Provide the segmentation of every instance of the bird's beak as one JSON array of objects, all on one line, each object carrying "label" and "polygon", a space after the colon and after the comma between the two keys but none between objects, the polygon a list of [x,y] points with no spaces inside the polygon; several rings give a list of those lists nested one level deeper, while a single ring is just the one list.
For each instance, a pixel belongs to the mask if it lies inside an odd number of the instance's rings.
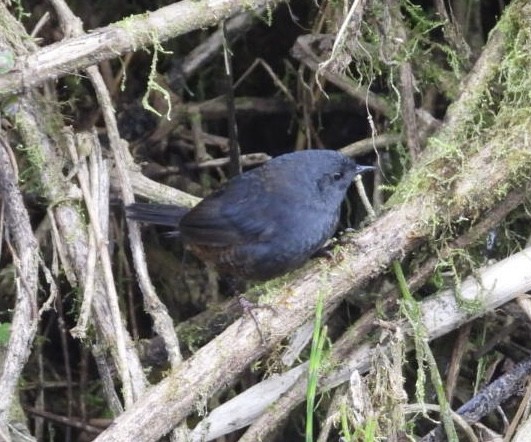
[{"label": "bird's beak", "polygon": [[376,169],[375,167],[371,166],[366,166],[357,164],[355,170],[355,175],[363,174],[363,173],[371,171]]}]

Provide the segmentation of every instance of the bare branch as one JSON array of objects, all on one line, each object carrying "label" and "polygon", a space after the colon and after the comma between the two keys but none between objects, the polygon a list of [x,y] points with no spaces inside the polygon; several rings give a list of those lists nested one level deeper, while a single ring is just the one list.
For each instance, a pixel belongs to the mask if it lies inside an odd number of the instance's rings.
[{"label": "bare branch", "polygon": [[2,134],[0,141],[0,195],[5,207],[6,221],[8,244],[14,243],[10,246],[13,261],[16,271],[16,282],[17,301],[11,323],[11,331],[7,350],[1,367],[0,378],[0,433],[4,433],[9,419],[9,409],[23,368],[30,354],[33,341],[37,330],[38,318],[37,293],[38,285],[38,256],[39,252],[37,244],[18,184],[18,178],[9,152],[10,148]]},{"label": "bare branch", "polygon": [[[18,58],[14,70],[0,77],[0,97],[22,92],[45,82],[94,65],[102,61],[115,58],[126,53],[150,46],[155,41],[159,43],[194,30],[212,26],[229,17],[244,10],[255,10],[265,5],[274,6],[279,0],[251,0],[244,2],[229,0],[210,0],[199,2],[192,0],[185,0],[148,13],[129,17],[117,23],[93,31],[43,48],[36,52]],[[10,14],[4,3],[0,3],[0,15]]]}]

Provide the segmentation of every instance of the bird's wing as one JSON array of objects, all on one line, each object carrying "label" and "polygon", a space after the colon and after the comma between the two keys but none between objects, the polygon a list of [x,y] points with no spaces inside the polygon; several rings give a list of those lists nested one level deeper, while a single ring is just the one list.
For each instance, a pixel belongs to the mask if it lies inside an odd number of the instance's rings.
[{"label": "bird's wing", "polygon": [[264,195],[268,184],[266,180],[256,174],[246,174],[233,179],[223,188],[206,198],[182,218],[179,227],[184,238],[191,242],[211,245],[220,247],[244,243],[251,241],[266,240],[274,229],[275,219],[272,215],[274,208],[275,196],[271,194]]}]

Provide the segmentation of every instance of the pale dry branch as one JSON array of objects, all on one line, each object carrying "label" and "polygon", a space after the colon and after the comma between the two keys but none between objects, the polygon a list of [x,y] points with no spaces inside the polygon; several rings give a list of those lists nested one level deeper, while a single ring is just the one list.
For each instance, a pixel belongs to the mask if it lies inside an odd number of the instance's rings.
[{"label": "pale dry branch", "polygon": [[[15,117],[16,127],[25,146],[30,147],[37,163],[36,172],[44,195],[53,207],[53,217],[56,223],[59,237],[70,239],[65,244],[66,256],[75,272],[77,281],[85,281],[88,250],[88,238],[86,226],[77,206],[80,193],[76,187],[64,179],[63,173],[64,159],[57,143],[62,137],[61,133],[54,133],[53,139],[48,135],[49,125],[48,121],[52,118],[60,119],[53,115],[53,111],[33,95],[28,94],[18,98]],[[136,398],[146,386],[145,377],[132,343],[122,322],[115,324],[109,322],[110,313],[107,296],[101,275],[98,275],[94,283],[93,315],[95,326],[96,341],[113,356],[112,360],[116,367],[126,367],[131,374],[132,394]],[[25,36],[25,32],[18,22],[5,10],[2,17],[4,25],[0,33],[0,40],[6,47],[10,47],[22,55],[36,49]],[[125,360],[121,362],[117,349],[116,333],[115,326],[122,328],[125,346]],[[25,46],[19,43],[24,40]],[[5,8],[1,3],[0,8]]]},{"label": "pale dry branch", "polygon": [[11,322],[11,328],[7,348],[4,353],[5,357],[0,367],[0,434],[8,434],[7,428],[10,416],[9,412],[23,368],[29,357],[33,341],[37,331],[38,318],[38,308],[37,301],[39,252],[36,239],[33,233],[28,212],[25,207],[22,194],[18,186],[18,177],[9,152],[10,146],[1,133],[0,144],[0,195],[4,205],[5,215],[6,237],[16,271],[15,282],[16,286],[17,300]]},{"label": "pale dry branch", "polygon": [[[457,329],[464,324],[493,310],[515,298],[522,291],[531,290],[531,247],[506,259],[479,271],[477,275],[464,280],[459,295],[452,289],[445,290],[436,296],[421,302],[422,321],[431,340]],[[264,413],[248,430],[240,440],[246,442],[264,439],[275,429],[275,422],[281,422],[286,415],[305,400],[306,386],[305,372],[299,373],[303,366],[305,371],[306,364],[302,364],[278,377],[275,381],[278,385],[286,384],[286,391],[277,392],[281,399],[271,408],[270,398],[261,391],[262,385],[258,384],[250,389],[255,394],[253,416],[261,409]],[[342,336],[333,346],[329,358],[330,366],[338,366],[320,381],[320,392],[328,390],[346,381],[353,369],[365,374],[370,367],[369,362],[379,346],[366,344],[352,349],[352,344],[356,331],[354,327]],[[211,434],[218,436],[237,429],[217,419],[225,414],[223,408],[225,404],[214,411],[192,434],[204,434],[208,441]],[[249,421],[252,416],[244,415],[238,396],[229,401],[232,411],[230,424]],[[481,305],[474,311],[467,311],[461,307],[461,303],[480,301]],[[298,374],[296,382],[291,382],[292,372]],[[244,416],[237,413],[238,408]],[[409,349],[414,348],[409,342]]]},{"label": "pale dry branch", "polygon": [[[229,0],[208,0],[199,2],[192,0],[185,0],[147,13],[125,18],[120,22],[45,47],[33,53],[19,54],[15,67],[12,71],[0,77],[0,97],[22,92],[42,84],[48,80],[58,78],[92,66],[102,61],[112,59],[129,52],[149,47],[155,42],[161,43],[194,30],[216,25],[225,19],[245,10],[256,10],[265,6],[273,7],[279,0],[251,0],[244,2]],[[10,14],[4,3],[0,3],[0,15]]]}]

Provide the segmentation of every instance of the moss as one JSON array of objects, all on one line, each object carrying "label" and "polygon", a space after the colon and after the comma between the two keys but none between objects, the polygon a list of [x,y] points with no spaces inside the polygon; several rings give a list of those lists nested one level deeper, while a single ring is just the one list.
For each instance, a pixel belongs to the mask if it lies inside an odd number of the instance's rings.
[{"label": "moss", "polygon": [[[56,148],[61,145],[61,136],[60,131],[63,126],[61,118],[54,106],[44,103],[45,109],[47,110],[45,119],[38,121],[38,129],[30,116],[34,110],[22,103],[12,116],[13,123],[21,135],[25,143],[18,146],[18,151],[22,153],[23,161],[20,162],[19,171],[19,180],[24,184],[25,188],[44,196],[51,201],[65,200],[66,186],[62,172],[63,164],[49,161],[45,155],[46,148],[42,148],[42,144],[49,144],[48,149]],[[56,158],[63,158],[64,154],[58,153]],[[65,193],[60,195],[61,191]]]},{"label": "moss", "polygon": [[[432,239],[427,255],[444,249],[452,239],[468,229],[486,210],[505,198],[510,191],[527,183],[531,172],[531,151],[527,134],[531,125],[531,31],[522,17],[531,14],[531,6],[524,7],[518,2],[510,7],[498,26],[498,32],[503,32],[504,56],[498,64],[490,67],[491,71],[481,84],[473,84],[465,91],[468,95],[466,106],[461,102],[448,112],[452,115],[452,122],[429,140],[423,160],[399,183],[387,206],[402,204],[417,198],[423,198],[427,205],[433,203],[434,211],[427,207],[424,211],[424,227],[430,230]],[[460,296],[461,284],[461,275],[472,272],[486,261],[485,246],[480,240],[476,246],[455,250],[438,264],[438,270],[451,275],[458,303],[467,312],[476,312],[482,307],[482,300],[466,301]],[[518,240],[503,227],[504,235],[499,242],[509,242],[499,246],[500,252],[497,257],[503,258],[502,253],[512,253],[519,245]],[[485,186],[486,173],[491,185]],[[455,110],[460,110],[463,115],[457,115]],[[476,173],[480,167],[483,173]],[[417,258],[422,261],[420,253]]]},{"label": "moss", "polygon": [[158,57],[160,53],[167,54],[171,54],[171,52],[164,50],[160,42],[156,33],[152,32],[150,35],[153,43],[153,55],[149,73],[146,91],[142,99],[142,104],[144,108],[160,117],[163,115],[150,105],[148,100],[151,92],[157,92],[161,94],[167,105],[166,120],[171,120],[170,114],[172,110],[170,93],[159,84],[156,80],[158,75],[157,70]]},{"label": "moss", "polygon": [[117,22],[112,25],[122,29],[130,35],[130,40],[133,45],[133,51],[138,50],[137,43],[140,39],[138,34],[148,32],[145,25],[143,26],[138,26],[139,22],[145,21],[148,17],[150,13],[146,13],[142,14],[137,14],[128,16]]},{"label": "moss", "polygon": [[195,353],[198,349],[204,342],[204,328],[197,325],[189,327],[183,327],[179,329],[179,339],[184,346],[192,353]]},{"label": "moss", "polygon": [[[130,16],[116,23],[115,26],[122,28],[130,35],[130,40],[133,44],[133,51],[136,51],[138,42],[149,41],[153,52],[148,79],[146,91],[142,99],[142,104],[145,109],[160,117],[162,116],[157,110],[150,105],[149,101],[149,97],[152,92],[157,92],[161,94],[168,107],[166,115],[167,120],[171,120],[170,116],[171,112],[171,100],[170,93],[159,84],[156,80],[158,74],[157,69],[158,60],[160,54],[172,54],[172,51],[166,51],[161,44],[158,32],[155,28],[150,28],[146,25],[149,14],[144,14]],[[148,46],[142,43],[142,49],[149,51]],[[143,26],[138,26],[139,20],[143,22]]]},{"label": "moss", "polygon": [[467,158],[479,152],[488,142],[496,146],[493,156],[488,161],[503,161],[507,166],[508,179],[492,194],[483,196],[489,200],[462,201],[455,199],[447,202],[448,206],[469,204],[478,209],[488,207],[505,196],[511,189],[527,180],[531,167],[531,154],[530,150],[514,148],[526,142],[522,137],[526,134],[521,128],[531,127],[531,108],[529,104],[531,96],[531,56],[529,32],[524,23],[520,23],[522,15],[514,13],[519,7],[514,7],[500,22],[498,29],[505,34],[506,54],[489,82],[480,86],[479,96],[475,106],[467,107],[467,114],[458,119],[458,123],[445,128],[428,141],[426,160],[408,175],[397,189],[395,195],[389,200],[389,205],[402,203],[418,195],[431,193],[435,199],[439,197],[448,198],[448,190],[454,182],[465,179],[468,172],[464,166]]},{"label": "moss", "polygon": [[1,323],[0,321],[0,346],[5,346],[7,345],[9,341],[10,331],[11,324],[9,323]]}]

